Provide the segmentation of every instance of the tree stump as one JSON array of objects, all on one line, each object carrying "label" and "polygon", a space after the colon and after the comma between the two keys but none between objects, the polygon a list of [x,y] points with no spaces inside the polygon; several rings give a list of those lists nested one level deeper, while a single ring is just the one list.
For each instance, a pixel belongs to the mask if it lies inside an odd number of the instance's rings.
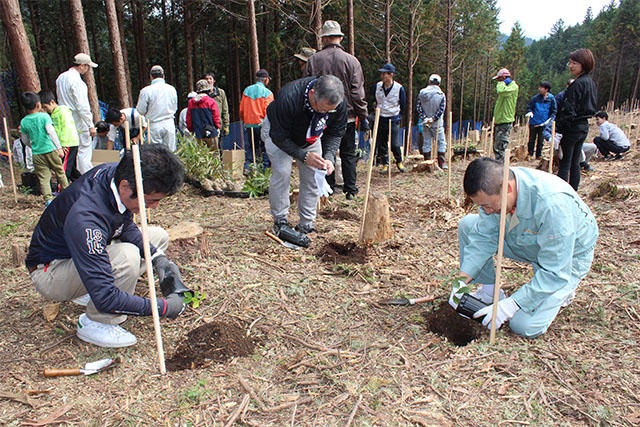
[{"label": "tree stump", "polygon": [[24,265],[25,260],[27,252],[27,246],[23,243],[14,243],[11,248],[11,252],[12,266],[17,267]]},{"label": "tree stump", "polygon": [[427,160],[425,161],[419,162],[415,164],[412,170],[414,172],[433,172],[435,171],[437,167],[436,165],[436,161],[432,160]]},{"label": "tree stump", "polygon": [[382,194],[371,192],[369,198],[364,224],[362,238],[362,242],[368,243],[375,242],[382,242],[391,239],[394,233],[391,227],[389,202],[386,196]]},{"label": "tree stump", "polygon": [[193,239],[201,235],[204,231],[202,227],[198,224],[194,222],[190,222],[182,222],[172,227],[167,230],[171,241],[182,239]]},{"label": "tree stump", "polygon": [[525,161],[527,157],[528,153],[528,149],[527,145],[522,144],[524,145],[517,146],[512,152],[512,161]]}]

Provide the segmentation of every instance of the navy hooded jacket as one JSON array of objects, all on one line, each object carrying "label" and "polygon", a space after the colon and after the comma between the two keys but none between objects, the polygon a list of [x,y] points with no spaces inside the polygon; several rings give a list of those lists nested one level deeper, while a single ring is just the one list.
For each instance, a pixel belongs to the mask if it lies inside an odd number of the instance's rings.
[{"label": "navy hooded jacket", "polygon": [[[83,175],[66,189],[46,208],[34,230],[26,260],[27,268],[43,264],[47,265],[55,259],[72,259],[81,279],[97,309],[101,312],[143,315],[151,315],[151,304],[149,299],[129,294],[115,287],[109,256],[106,250],[107,245],[114,239],[130,243],[138,247],[141,257],[143,257],[142,233],[132,219],[134,215],[120,201],[114,179],[117,162],[97,166]],[[158,299],[159,309],[163,312],[164,300]],[[151,254],[156,253],[156,248],[151,245]]]}]

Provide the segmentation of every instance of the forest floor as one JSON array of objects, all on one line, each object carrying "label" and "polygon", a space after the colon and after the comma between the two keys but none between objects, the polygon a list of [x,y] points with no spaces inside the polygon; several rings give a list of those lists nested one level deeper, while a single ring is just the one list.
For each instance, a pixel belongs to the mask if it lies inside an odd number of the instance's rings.
[{"label": "forest floor", "polygon": [[[600,233],[592,269],[580,285],[573,304],[562,310],[548,332],[536,340],[523,339],[504,328],[490,347],[486,329],[470,344],[459,347],[428,330],[425,319],[450,293],[440,277],[449,275],[458,268],[457,223],[465,214],[460,183],[464,165],[459,161],[453,164],[454,199],[445,199],[446,173],[394,173],[390,200],[394,239],[362,250],[355,247],[363,200],[346,202],[342,195],[333,196],[331,206],[320,211],[310,248],[296,252],[276,244],[263,234],[271,225],[267,199],[204,198],[189,184],[152,213],[153,224],[169,227],[183,221],[196,221],[205,228],[204,240],[173,242],[168,254],[179,264],[187,285],[206,294],[199,308],[192,308],[174,321],[162,320],[162,332],[167,360],[181,348],[195,348],[202,338],[202,330],[187,333],[210,322],[225,346],[248,337],[237,358],[222,351],[190,369],[171,371],[160,377],[151,318],[130,317],[123,326],[138,336],[137,346],[118,350],[102,349],[76,339],[76,320],[84,309],[72,303],[62,303],[57,318],[47,322],[42,313],[48,303],[36,292],[23,266],[13,268],[10,257],[12,243],[27,243],[44,206],[38,198],[21,194],[16,208],[9,187],[0,190],[0,367],[0,425],[13,425],[38,421],[86,425],[223,425],[239,410],[239,425],[593,425],[640,425],[640,267],[640,198],[637,191],[626,198],[588,197],[597,186],[611,178],[621,185],[636,184],[640,161],[637,143],[624,160],[612,162],[592,161],[596,171],[585,175],[579,192],[597,217]],[[91,376],[44,378],[42,369],[77,367],[105,357],[118,357],[121,363],[113,369]],[[504,269],[507,294],[532,277],[531,267],[508,261]],[[403,307],[385,307],[375,303],[384,297],[436,295],[433,303]],[[372,188],[386,192],[387,178],[375,172]],[[365,165],[360,164],[359,187],[364,191]],[[147,295],[146,282],[139,281],[137,293]],[[10,182],[6,169],[2,171],[5,183]],[[515,165],[536,167],[533,161]]]}]

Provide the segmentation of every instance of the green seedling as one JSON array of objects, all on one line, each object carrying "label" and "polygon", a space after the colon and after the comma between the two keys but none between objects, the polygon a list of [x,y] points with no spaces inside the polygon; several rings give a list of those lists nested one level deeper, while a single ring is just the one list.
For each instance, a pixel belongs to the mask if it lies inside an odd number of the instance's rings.
[{"label": "green seedling", "polygon": [[449,287],[453,290],[455,289],[456,291],[453,297],[454,303],[459,304],[460,300],[460,296],[466,293],[470,293],[473,289],[468,285],[460,286],[459,282],[467,279],[463,276],[456,276],[454,271],[448,276],[446,277],[442,276],[437,278],[442,280],[445,288]]},{"label": "green seedling", "polygon": [[5,237],[12,233],[14,229],[18,227],[22,223],[18,222],[7,222],[9,223],[0,224],[0,236]]},{"label": "green seedling", "polygon": [[255,167],[252,163],[249,168],[249,173],[242,189],[242,191],[247,192],[250,198],[255,198],[264,196],[267,192],[269,187],[270,179],[272,172],[270,168],[265,168],[261,165]]},{"label": "green seedling", "polygon": [[221,180],[226,181],[230,179],[230,173],[223,166],[222,160],[220,158],[219,152],[211,150],[205,143],[198,140],[193,136],[189,135],[184,137],[180,137],[180,147],[177,151],[178,156],[184,164],[186,175],[199,181],[206,179],[212,180]]},{"label": "green seedling", "polygon": [[203,300],[205,299],[206,295],[197,291],[192,292],[185,292],[183,300],[184,303],[188,305],[189,304],[195,309],[199,307]]}]

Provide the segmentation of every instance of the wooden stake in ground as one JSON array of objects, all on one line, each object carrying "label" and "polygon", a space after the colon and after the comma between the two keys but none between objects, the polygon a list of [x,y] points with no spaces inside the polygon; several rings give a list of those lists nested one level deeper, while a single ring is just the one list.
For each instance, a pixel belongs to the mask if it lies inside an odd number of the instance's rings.
[{"label": "wooden stake in ground", "polygon": [[[406,129],[407,135],[405,141],[403,141],[403,148],[406,141],[405,155],[405,158],[409,156],[412,146],[412,142],[411,125],[412,125],[411,121],[411,117],[410,116],[407,122],[407,131]],[[403,136],[404,138],[404,134],[403,132]]]},{"label": "wooden stake in ground", "polygon": [[[491,137],[487,139],[487,152],[492,151],[493,151],[494,132],[495,124],[495,118],[492,118],[490,136]],[[488,153],[485,157],[489,157]]]},{"label": "wooden stake in ground", "polygon": [[[150,125],[150,123],[147,119],[147,127],[146,131],[147,135],[147,144],[151,144]],[[151,212],[149,208],[146,210],[148,222],[152,222],[151,216]],[[141,134],[140,138],[140,142],[142,145],[143,141],[143,137]],[[143,118],[139,119],[142,120],[142,119]]]},{"label": "wooden stake in ground", "polygon": [[133,155],[134,171],[136,183],[136,188],[141,226],[141,231],[143,242],[143,251],[146,267],[152,315],[153,320],[160,372],[162,375],[166,374],[166,370],[163,346],[158,309],[155,287],[153,268],[151,258],[149,236],[144,195],[143,179],[142,175],[139,145],[135,143],[132,147],[130,143],[129,123],[125,120],[124,124],[125,130],[125,142],[130,145]]},{"label": "wooden stake in ground", "polygon": [[501,274],[503,257],[505,229],[506,222],[507,196],[509,173],[510,151],[508,147],[505,151],[504,164],[504,169],[501,193],[501,200],[500,223],[496,270],[494,290],[494,300],[492,315],[490,335],[490,345],[495,344],[496,328],[496,320],[498,304],[495,302],[499,301],[499,291],[501,287]]},{"label": "wooden stake in ground", "polygon": [[388,124],[389,128],[388,135],[388,141],[387,145],[388,151],[388,190],[390,194],[391,192],[391,149],[392,145],[391,142],[392,134],[391,123],[391,119],[389,119]]},{"label": "wooden stake in ground", "polygon": [[[7,149],[8,159],[9,163],[10,175],[15,203],[18,204],[17,197],[17,193],[15,181],[14,171],[12,161],[12,148],[10,142],[7,122],[6,117],[3,117],[3,123],[6,143]],[[26,157],[25,160],[25,165],[26,163]]]},{"label": "wooden stake in ground", "polygon": [[556,123],[554,120],[552,123],[552,128],[550,146],[549,165],[548,169],[548,173],[553,173],[553,165],[554,157],[555,143]]},{"label": "wooden stake in ground", "polygon": [[451,152],[452,154],[452,112],[449,110],[447,117],[447,160],[448,166],[447,189],[447,198],[451,197],[451,173],[452,165],[451,161],[452,157]]},{"label": "wooden stake in ground", "polygon": [[467,158],[467,154],[469,139],[469,122],[467,125],[465,140],[464,149],[463,164],[466,164]]},{"label": "wooden stake in ground", "polygon": [[369,158],[369,162],[367,178],[365,189],[364,205],[361,223],[359,233],[359,241],[362,241],[368,201],[369,196],[372,172],[375,154],[376,142],[379,122],[380,114],[380,109],[376,108],[375,112],[375,116],[373,132],[371,139]]},{"label": "wooden stake in ground", "polygon": [[253,158],[254,171],[257,171],[256,154],[254,136],[254,128],[249,128],[251,137],[252,152]]}]

